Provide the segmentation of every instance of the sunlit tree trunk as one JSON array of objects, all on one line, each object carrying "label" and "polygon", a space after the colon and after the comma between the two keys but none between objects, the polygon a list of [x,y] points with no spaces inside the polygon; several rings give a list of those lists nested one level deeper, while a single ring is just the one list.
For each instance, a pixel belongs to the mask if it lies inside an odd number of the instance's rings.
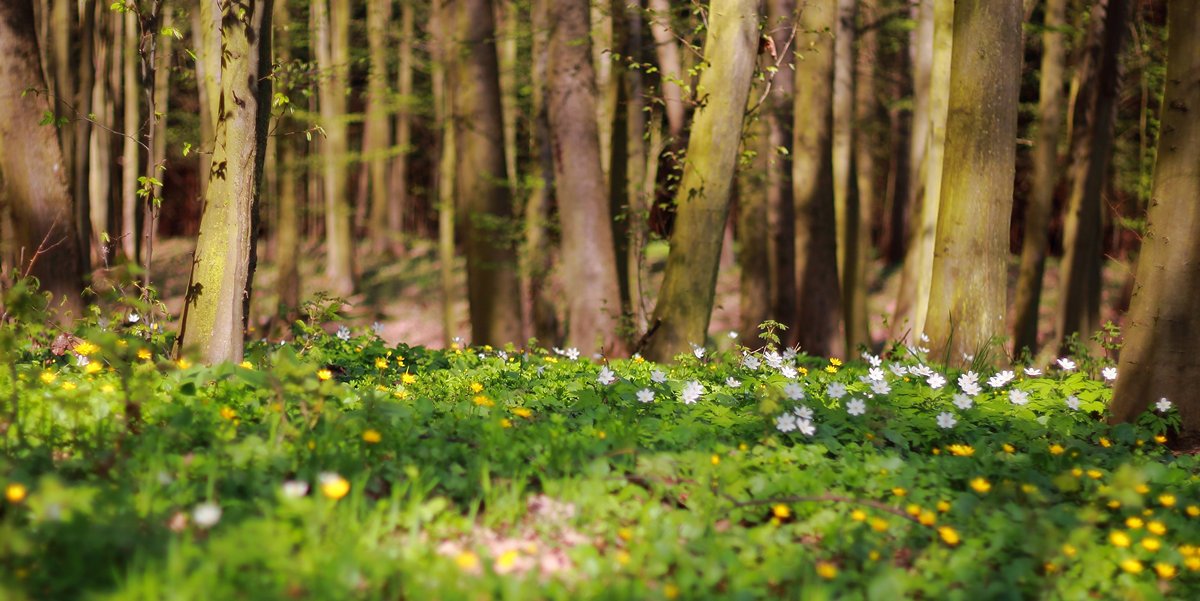
[{"label": "sunlit tree trunk", "polygon": [[[739,161],[737,172],[736,208],[737,260],[740,272],[738,333],[742,344],[753,347],[758,339],[758,325],[771,317],[771,263],[769,259],[768,192],[769,162],[773,160],[773,150],[766,117],[756,117],[748,127],[742,138],[743,158]],[[760,95],[761,89],[755,88],[751,96]],[[752,97],[749,103],[754,104],[756,99]]]},{"label": "sunlit tree trunk", "polygon": [[369,51],[369,70],[365,124],[363,139],[363,158],[367,164],[370,216],[368,228],[373,249],[379,253],[389,247],[390,237],[399,235],[398,231],[389,231],[387,218],[389,208],[387,180],[388,150],[391,146],[391,125],[389,117],[388,86],[388,53],[387,34],[392,15],[392,2],[367,2],[367,32]]},{"label": "sunlit tree trunk", "polygon": [[[397,236],[402,235],[405,212],[409,204],[409,160],[413,151],[412,124],[413,107],[416,101],[414,95],[414,73],[415,13],[414,0],[400,0],[401,37],[399,44],[399,59],[396,88],[398,97],[395,120],[395,130],[397,151],[392,161],[392,166],[387,217],[388,228]],[[402,244],[396,244],[394,249],[398,251],[403,248]]]},{"label": "sunlit tree trunk", "polygon": [[321,145],[324,176],[326,263],[326,277],[332,293],[339,295],[348,295],[354,292],[353,262],[352,211],[348,193],[348,155],[349,143],[346,116],[347,111],[345,95],[349,71],[349,24],[350,18],[348,0],[313,0],[312,6],[315,29],[316,56],[321,75],[318,82],[321,120],[325,135]]},{"label": "sunlit tree trunk", "polygon": [[797,298],[796,315],[791,321],[796,340],[808,353],[820,355],[840,355],[843,351],[841,298],[837,265],[837,240],[832,162],[832,97],[834,58],[833,32],[836,28],[837,0],[809,1],[801,10],[797,42],[792,170],[795,226],[795,251]]},{"label": "sunlit tree trunk", "polygon": [[1136,282],[1125,330],[1125,343],[1121,353],[1118,378],[1111,408],[1113,421],[1132,421],[1162,397],[1176,404],[1182,419],[1183,438],[1194,444],[1200,436],[1200,397],[1196,392],[1200,377],[1200,310],[1200,220],[1200,118],[1200,36],[1200,4],[1189,0],[1171,0],[1168,4],[1167,73],[1161,116],[1161,128],[1146,234],[1136,268]]},{"label": "sunlit tree trunk", "polygon": [[220,66],[220,90],[211,169],[200,233],[197,243],[180,336],[182,348],[195,350],[209,363],[241,360],[255,258],[256,234],[254,224],[266,145],[266,127],[270,109],[271,79],[266,76],[270,70],[272,0],[242,0],[237,6],[231,3],[222,6],[219,31],[212,33],[218,41],[222,58]]},{"label": "sunlit tree trunk", "polygon": [[[304,181],[297,155],[298,138],[294,135],[276,136],[276,167],[278,171],[278,216],[275,241],[275,258],[277,273],[276,287],[279,297],[277,314],[281,316],[299,310],[301,281],[299,269],[299,259],[301,255],[301,231],[300,198],[297,184]],[[276,63],[287,64],[291,61],[291,35],[292,21],[286,0],[274,4],[273,25]],[[285,132],[295,128],[287,119]],[[291,90],[279,90],[291,96]]]},{"label": "sunlit tree trunk", "polygon": [[42,290],[52,293],[54,306],[60,308],[59,321],[66,324],[82,315],[83,276],[80,263],[73,202],[68,190],[68,170],[54,128],[39,124],[43,115],[52,106],[48,96],[42,92],[26,93],[29,89],[44,91],[48,87],[41,67],[32,0],[10,0],[0,4],[0,56],[4,57],[4,68],[0,70],[0,194],[4,198],[10,212],[12,235],[9,247],[17,260],[13,266],[18,274],[28,273],[39,280]]},{"label": "sunlit tree trunk", "polygon": [[705,344],[713,302],[723,235],[728,215],[739,147],[729,141],[739,140],[758,47],[758,2],[754,0],[714,0],[710,5],[704,54],[707,64],[700,77],[697,96],[706,100],[696,112],[690,134],[686,161],[676,200],[678,207],[665,274],[651,323],[652,334],[646,352],[647,358],[664,361],[688,349],[688,344]]},{"label": "sunlit tree trunk", "polygon": [[648,7],[652,16],[650,20],[650,29],[654,40],[656,56],[661,77],[661,92],[667,118],[668,130],[671,137],[678,140],[682,134],[685,126],[686,109],[683,102],[682,84],[685,77],[678,40],[671,28],[671,8],[669,0],[648,0]]},{"label": "sunlit tree trunk", "polygon": [[1059,172],[1058,151],[1063,115],[1064,88],[1065,44],[1063,37],[1067,0],[1047,0],[1042,41],[1043,51],[1040,73],[1037,135],[1033,151],[1033,178],[1024,220],[1024,235],[1016,291],[1016,312],[1013,330],[1015,351],[1027,348],[1036,353],[1038,349],[1038,317],[1048,238],[1049,221]]},{"label": "sunlit tree trunk", "polygon": [[854,250],[858,260],[849,263],[854,283],[853,287],[844,286],[845,295],[852,298],[847,304],[855,313],[847,319],[847,345],[872,345],[869,305],[869,276],[872,263],[872,216],[881,214],[882,204],[876,183],[876,148],[887,140],[881,119],[877,118],[878,103],[876,98],[875,69],[878,59],[878,41],[875,20],[878,16],[876,0],[862,0],[859,9],[859,20],[863,27],[854,61],[854,124],[852,132],[854,175],[853,211],[848,226],[856,229]]},{"label": "sunlit tree trunk", "polygon": [[[72,163],[72,195],[75,206],[75,225],[78,238],[79,259],[81,271],[85,276],[90,273],[92,235],[90,209],[91,190],[89,185],[90,181],[92,150],[91,136],[92,128],[90,120],[74,117],[74,157]],[[81,67],[75,102],[80,115],[89,115],[93,113],[93,104],[98,72],[102,83],[105,68],[96,51],[96,36],[98,4],[96,0],[86,0],[82,5],[79,17],[80,41],[79,63]]]},{"label": "sunlit tree trunk", "polygon": [[869,240],[864,239],[862,228],[863,208],[857,187],[854,143],[855,131],[856,93],[854,43],[856,24],[856,0],[838,0],[838,17],[835,32],[835,51],[832,141],[835,212],[838,234],[838,270],[841,287],[842,312],[845,326],[845,348],[849,351],[860,345],[869,343],[866,308],[865,270],[867,258],[864,251],[869,249]]},{"label": "sunlit tree trunk", "polygon": [[1092,29],[1089,33],[1081,73],[1085,74],[1074,114],[1073,138],[1071,142],[1071,164],[1068,171],[1070,186],[1064,230],[1064,254],[1062,265],[1063,299],[1060,303],[1056,332],[1059,350],[1065,350],[1069,337],[1075,333],[1085,340],[1100,326],[1101,271],[1103,259],[1101,246],[1103,202],[1101,195],[1111,159],[1114,135],[1121,48],[1128,24],[1130,0],[1106,0],[1097,3],[1092,12]]},{"label": "sunlit tree trunk", "polygon": [[549,15],[550,0],[533,0],[530,13],[532,27],[531,110],[533,121],[532,136],[533,154],[537,159],[537,173],[541,180],[540,185],[531,191],[525,206],[524,219],[525,238],[522,250],[523,295],[532,334],[544,345],[558,344],[559,340],[557,313],[548,291],[547,281],[553,263],[552,240],[549,227],[553,208],[554,172],[546,95],[546,84],[548,77],[548,51],[550,34]]},{"label": "sunlit tree trunk", "polygon": [[1015,146],[1022,49],[1021,6],[1009,0],[958,0],[955,5],[953,50],[944,165],[926,332],[935,356],[955,362],[984,350],[996,337],[1005,335],[1008,246],[1015,164]]},{"label": "sunlit tree trunk", "polygon": [[217,34],[220,26],[218,0],[199,0],[199,10],[193,12],[193,42],[196,47],[197,58],[195,64],[200,110],[200,132],[201,146],[204,151],[199,157],[200,171],[201,197],[205,194],[211,162],[211,145],[217,114],[217,103],[220,92],[220,40]]},{"label": "sunlit tree trunk", "polygon": [[451,121],[453,108],[452,102],[453,92],[448,83],[446,71],[453,57],[454,8],[441,1],[434,0],[431,13],[431,75],[434,106],[434,126],[439,136],[439,153],[437,173],[439,282],[441,294],[444,343],[449,346],[458,333],[457,314],[455,308],[457,293],[454,280],[456,255],[455,234],[455,179],[457,150],[454,125]]},{"label": "sunlit tree trunk", "polygon": [[518,71],[521,67],[518,62],[518,40],[520,36],[520,24],[517,0],[496,0],[494,5],[497,27],[496,45],[498,57],[506,172],[507,182],[515,199],[518,188],[518,143],[518,115],[520,108],[518,98]]},{"label": "sunlit tree trunk", "polygon": [[[771,89],[766,101],[766,157],[767,262],[769,273],[769,317],[781,322],[787,322],[796,311],[796,272],[795,221],[792,178],[793,114],[797,36],[796,0],[767,0],[768,19],[767,34],[772,38],[777,55],[778,70],[771,77]],[[787,342],[795,342],[796,331],[790,330],[783,335]],[[757,338],[753,338],[743,343],[748,345]]]},{"label": "sunlit tree trunk", "polygon": [[497,345],[519,341],[523,328],[519,300],[520,296],[513,228],[512,195],[506,181],[503,128],[492,0],[455,0],[455,64],[450,73],[457,154],[456,203],[465,216],[459,228],[466,249],[468,293],[472,330],[472,343]]},{"label": "sunlit tree trunk", "polygon": [[[113,197],[113,154],[114,136],[102,128],[92,128],[89,141],[91,159],[88,165],[89,194],[88,198],[91,235],[98,242],[97,257],[104,264],[112,259],[106,254],[112,246],[108,244],[101,244],[103,237],[113,231],[110,225],[110,202]],[[123,26],[124,19],[102,6],[97,9],[97,24],[98,31],[96,55],[97,77],[93,91],[93,109],[99,123],[117,124],[115,91],[120,80],[120,45],[121,37],[118,32]]]},{"label": "sunlit tree trunk", "polygon": [[589,38],[589,8],[587,0],[558,0],[552,4],[550,15],[551,30],[548,99],[552,154],[555,168],[555,189],[562,223],[564,279],[567,296],[567,342],[585,353],[602,352],[609,355],[623,352],[624,344],[618,334],[622,305],[616,269],[608,190],[600,160],[601,150],[597,124],[596,82]]},{"label": "sunlit tree trunk", "polygon": [[132,11],[124,14],[123,63],[123,132],[127,135],[123,139],[121,197],[121,226],[122,248],[127,260],[136,262],[139,233],[137,222],[139,161],[140,153],[139,141],[144,133],[141,120],[139,95],[140,89],[138,71],[139,66],[137,17]]}]

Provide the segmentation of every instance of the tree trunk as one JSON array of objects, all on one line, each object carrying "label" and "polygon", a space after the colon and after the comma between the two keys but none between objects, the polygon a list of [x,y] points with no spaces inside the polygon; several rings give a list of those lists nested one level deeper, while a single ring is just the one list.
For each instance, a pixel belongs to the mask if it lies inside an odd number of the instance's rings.
[{"label": "tree trunk", "polygon": [[921,195],[914,198],[915,230],[911,232],[900,289],[897,311],[897,328],[893,334],[902,334],[901,328],[906,328],[916,338],[925,332],[933,274],[934,248],[940,204],[945,151],[951,72],[951,62],[954,39],[953,33],[955,4],[954,0],[932,0],[932,64],[929,79],[929,126],[923,161],[919,165],[920,189]]},{"label": "tree trunk", "polygon": [[1065,352],[1068,340],[1075,333],[1085,340],[1100,326],[1101,271],[1103,260],[1101,241],[1103,205],[1102,192],[1112,154],[1121,48],[1128,24],[1130,0],[1106,0],[1097,3],[1092,12],[1093,26],[1089,33],[1084,63],[1081,69],[1083,88],[1077,98],[1069,172],[1070,189],[1064,235],[1064,255],[1062,263],[1063,300],[1060,304],[1056,332],[1059,350]]},{"label": "tree trunk", "polygon": [[838,18],[835,33],[835,65],[834,70],[832,146],[835,201],[835,216],[838,234],[838,269],[841,288],[842,311],[845,327],[845,347],[847,352],[861,345],[869,345],[870,339],[867,320],[865,272],[869,242],[861,226],[865,217],[856,178],[857,164],[854,145],[855,131],[856,96],[854,39],[856,24],[856,0],[838,0]]},{"label": "tree trunk", "polygon": [[220,16],[220,29],[212,34],[218,41],[221,54],[220,77],[221,81],[209,184],[180,333],[180,345],[186,349],[195,349],[207,363],[237,362],[242,360],[246,312],[249,301],[255,260],[256,233],[254,228],[266,142],[266,128],[270,110],[271,79],[265,76],[270,72],[271,0],[242,0],[239,5],[225,5]]},{"label": "tree trunk", "polygon": [[[767,116],[759,116],[752,121],[742,139],[742,154],[753,158],[739,160],[737,172],[736,209],[737,261],[740,273],[739,300],[740,318],[737,330],[741,344],[752,347],[758,339],[758,326],[766,320],[775,318],[771,313],[771,284],[770,237],[768,221],[768,203],[770,164],[774,159]],[[761,90],[756,88],[753,95],[758,96]],[[752,96],[751,105],[756,101]]]},{"label": "tree trunk", "polygon": [[1027,348],[1034,354],[1038,349],[1038,318],[1050,219],[1055,188],[1058,180],[1058,151],[1063,116],[1065,48],[1062,30],[1065,24],[1067,0],[1047,0],[1043,34],[1043,51],[1040,73],[1037,137],[1033,151],[1033,181],[1025,214],[1024,233],[1016,291],[1016,313],[1013,331],[1015,352]]},{"label": "tree trunk", "polygon": [[671,239],[671,248],[651,327],[652,332],[646,352],[648,358],[663,361],[688,350],[689,343],[704,344],[712,309],[723,234],[725,230],[739,147],[729,141],[739,140],[758,48],[758,2],[754,0],[713,0],[710,6],[705,53],[707,65],[700,77],[697,96],[704,99],[693,120],[686,161],[677,197],[678,211]]},{"label": "tree trunk", "polygon": [[837,0],[809,1],[801,10],[797,44],[792,172],[794,202],[796,283],[798,296],[796,314],[791,324],[796,340],[808,353],[818,355],[840,355],[843,351],[841,298],[837,265],[837,238],[832,169],[832,96],[834,61],[834,44],[831,34],[836,28]]},{"label": "tree trunk", "polygon": [[522,255],[523,297],[532,335],[541,341],[543,345],[560,343],[556,310],[550,296],[547,280],[553,264],[552,251],[553,242],[549,228],[553,207],[554,171],[546,96],[550,28],[549,19],[550,0],[534,0],[531,6],[532,41],[531,98],[533,124],[533,155],[537,157],[538,173],[542,184],[530,192],[524,213],[525,237]]},{"label": "tree trunk", "polygon": [[218,0],[199,0],[199,10],[193,13],[193,34],[198,56],[195,63],[200,110],[200,133],[203,151],[199,156],[201,198],[206,197],[206,190],[211,163],[211,144],[213,139],[220,91],[220,41],[218,33],[220,28]]},{"label": "tree trunk", "polygon": [[[297,158],[298,136],[287,135],[276,137],[276,167],[278,171],[278,217],[275,235],[275,248],[277,275],[276,286],[279,296],[276,316],[284,317],[299,310],[301,281],[298,262],[302,252],[301,245],[300,197],[297,182],[303,179],[302,167]],[[291,61],[290,48],[291,17],[286,0],[274,5],[273,28],[275,34],[276,61],[281,64],[287,64]],[[291,90],[280,90],[291,97]]]},{"label": "tree trunk", "polygon": [[459,227],[466,247],[468,292],[473,343],[498,345],[520,342],[523,329],[519,299],[520,290],[517,274],[517,259],[513,237],[513,213],[511,192],[507,185],[502,116],[492,0],[455,0],[455,39],[460,45],[455,51],[455,65],[451,72],[453,94],[455,141],[457,147],[456,204],[467,217]]},{"label": "tree trunk", "polygon": [[[79,262],[81,271],[85,276],[91,272],[91,252],[90,173],[92,123],[88,120],[74,116],[74,157],[72,163],[72,195],[75,206],[75,225],[78,238]],[[100,73],[102,82],[105,68],[96,51],[96,35],[98,4],[96,0],[86,0],[82,6],[80,16],[80,47],[79,64],[83,66],[79,74],[79,85],[76,91],[76,107],[81,116],[93,114],[93,101],[97,78],[95,74]],[[101,121],[108,124],[112,121]]]},{"label": "tree trunk", "polygon": [[610,356],[624,352],[624,343],[618,334],[622,305],[616,269],[615,251],[610,212],[609,194],[600,160],[601,150],[597,122],[596,84],[590,44],[586,43],[590,31],[588,0],[559,0],[553,3],[550,14],[551,27],[548,102],[552,154],[555,168],[555,191],[559,207],[563,241],[564,281],[567,294],[567,342],[588,355],[598,351]]},{"label": "tree trunk", "polygon": [[671,27],[671,8],[669,0],[647,0],[650,11],[650,29],[654,40],[656,56],[661,77],[661,92],[667,118],[669,134],[675,144],[680,140],[685,126],[686,108],[683,102],[682,85],[685,75],[682,65],[679,44]]},{"label": "tree trunk", "polygon": [[350,17],[348,0],[314,0],[312,4],[313,18],[316,23],[315,32],[316,57],[321,74],[318,84],[320,103],[320,117],[325,136],[322,142],[324,179],[323,193],[325,198],[326,276],[331,293],[346,297],[354,292],[352,220],[352,210],[348,194],[348,134],[345,90],[348,84],[349,66],[349,25]]},{"label": "tree trunk", "polygon": [[[397,80],[398,105],[395,118],[396,153],[392,161],[392,167],[387,217],[387,225],[393,236],[401,236],[404,228],[404,216],[409,204],[409,157],[413,150],[412,133],[412,108],[415,104],[414,89],[415,8],[412,0],[400,0],[401,38],[399,44],[399,60]],[[397,253],[403,249],[403,242],[394,243],[394,249]]]},{"label": "tree trunk", "polygon": [[[767,254],[769,297],[768,317],[786,323],[796,311],[796,268],[795,223],[792,176],[793,116],[796,76],[797,9],[795,0],[768,0],[768,33],[772,40],[777,54],[778,69],[771,78],[771,86],[766,107],[766,172]],[[797,331],[789,330],[783,337],[790,343],[795,342]],[[750,340],[757,340],[757,330],[754,335]],[[751,345],[745,338],[743,344]]]},{"label": "tree trunk", "polygon": [[388,52],[387,35],[392,15],[391,1],[381,2],[367,2],[367,30],[370,69],[368,79],[367,102],[363,140],[363,158],[367,163],[370,215],[369,234],[374,252],[381,252],[390,247],[390,237],[400,233],[388,227],[388,214],[389,208],[387,180],[388,156],[391,140],[388,93]]},{"label": "tree trunk", "polygon": [[1200,439],[1200,397],[1196,392],[1200,377],[1200,299],[1200,210],[1200,120],[1195,117],[1200,108],[1200,44],[1200,5],[1190,0],[1171,0],[1168,4],[1168,22],[1166,87],[1162,105],[1161,126],[1146,236],[1137,264],[1136,281],[1112,404],[1112,420],[1118,422],[1133,421],[1154,402],[1164,397],[1176,404],[1182,418],[1182,435],[1192,445]]},{"label": "tree trunk", "polygon": [[518,192],[518,116],[520,108],[518,97],[518,71],[520,67],[518,61],[518,42],[520,35],[520,25],[517,0],[496,0],[494,8],[497,25],[496,45],[498,57],[506,172],[506,179],[512,195]]},{"label": "tree trunk", "polygon": [[1022,50],[1021,7],[1010,0],[958,0],[955,5],[953,50],[944,167],[926,331],[934,353],[945,363],[984,351],[996,338],[1005,334],[1007,266],[1015,159],[1015,147]]},{"label": "tree trunk", "polygon": [[[113,196],[112,180],[114,136],[103,128],[92,128],[89,140],[90,160],[88,164],[89,211],[91,235],[98,242],[97,257],[104,265],[110,264],[109,252],[115,246],[106,240],[113,229],[110,225],[110,200]],[[120,71],[120,36],[118,32],[124,19],[109,11],[108,7],[98,6],[97,11],[97,26],[99,30],[96,53],[97,77],[93,91],[93,111],[100,123],[117,124],[115,91]]]},{"label": "tree trunk", "polygon": [[[83,276],[80,263],[73,202],[68,190],[66,165],[54,128],[39,124],[44,113],[52,106],[46,94],[39,92],[48,89],[42,69],[31,0],[10,0],[0,4],[0,56],[4,56],[5,68],[0,71],[0,192],[8,204],[13,227],[10,248],[17,260],[14,265],[17,275],[28,273],[39,280],[42,290],[53,294],[59,323],[68,324],[82,315]],[[39,93],[25,93],[30,88]]]},{"label": "tree trunk", "polygon": [[123,56],[123,131],[126,135],[123,139],[121,201],[121,232],[122,248],[127,260],[135,263],[138,257],[137,196],[140,165],[139,141],[143,135],[143,124],[140,118],[139,84],[138,67],[139,61],[138,44],[139,32],[136,15],[131,11],[124,14]]}]

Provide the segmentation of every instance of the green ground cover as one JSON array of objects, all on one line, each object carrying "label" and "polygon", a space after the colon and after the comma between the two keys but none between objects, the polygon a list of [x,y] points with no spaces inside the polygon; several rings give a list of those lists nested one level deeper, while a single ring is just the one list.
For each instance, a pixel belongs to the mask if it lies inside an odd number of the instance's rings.
[{"label": "green ground cover", "polygon": [[969,371],[940,369],[916,346],[842,361],[737,347],[683,356],[673,365],[574,358],[572,351],[467,348],[438,351],[386,344],[370,330],[330,334],[303,324],[295,342],[252,344],[245,364],[209,367],[168,359],[165,336],[126,315],[66,333],[20,324],[2,329],[0,499],[0,599],[176,599],[897,598],[1200,598],[1200,502],[1196,456],[1171,454],[1165,443],[1178,414],[1166,403],[1136,424],[1109,428],[1101,419],[1112,390],[1101,360],[1006,373],[978,363]]}]

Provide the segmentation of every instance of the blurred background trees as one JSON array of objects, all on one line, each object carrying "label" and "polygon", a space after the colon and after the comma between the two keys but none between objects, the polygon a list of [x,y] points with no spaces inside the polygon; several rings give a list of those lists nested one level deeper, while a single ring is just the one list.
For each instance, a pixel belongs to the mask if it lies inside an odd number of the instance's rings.
[{"label": "blurred background trees", "polygon": [[[659,0],[275,0],[270,29],[249,42],[270,51],[260,71],[245,71],[270,87],[269,101],[254,106],[267,121],[266,135],[237,160],[263,162],[262,175],[236,191],[211,190],[228,156],[220,136],[254,137],[237,115],[255,103],[245,82],[228,82],[223,18],[263,3],[227,0],[22,0],[5,4],[4,48],[0,110],[0,252],[5,282],[28,271],[75,312],[83,307],[78,292],[135,281],[144,297],[164,299],[163,317],[179,318],[195,279],[218,194],[249,209],[251,252],[237,254],[253,294],[241,322],[258,335],[285,336],[306,300],[323,291],[346,300],[345,315],[356,323],[379,322],[387,337],[425,344],[538,342],[612,354],[643,350],[661,359],[737,332],[749,347],[763,319],[786,324],[782,341],[814,354],[849,355],[896,340],[942,350],[951,362],[991,349],[1013,360],[1085,346],[1105,321],[1124,324],[1148,210],[1156,206],[1155,162],[1164,128],[1169,19],[1189,3],[1158,0],[796,0],[686,2]],[[55,242],[31,263],[42,240]]]}]

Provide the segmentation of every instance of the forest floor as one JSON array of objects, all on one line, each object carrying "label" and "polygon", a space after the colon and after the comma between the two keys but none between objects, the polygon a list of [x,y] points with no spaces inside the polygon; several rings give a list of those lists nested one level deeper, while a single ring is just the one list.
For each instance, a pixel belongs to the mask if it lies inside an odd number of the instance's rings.
[{"label": "forest floor", "polygon": [[[440,266],[436,246],[432,241],[418,240],[399,258],[378,254],[356,256],[360,290],[348,300],[345,314],[348,325],[361,328],[377,322],[383,325],[382,337],[389,342],[442,348],[449,337],[457,336],[470,339],[464,261],[455,261],[455,291],[453,307],[457,329],[448,337],[444,334],[439,276]],[[174,238],[162,240],[156,249],[152,277],[173,316],[180,313],[187,284],[189,256],[195,243],[193,239]],[[739,269],[728,249],[723,256],[717,284],[717,295],[709,333],[713,340],[725,340],[730,331],[737,330],[740,320],[739,293]],[[873,339],[880,346],[888,335],[900,278],[899,269],[885,269],[881,262],[872,264],[869,309]],[[271,328],[278,301],[273,253],[267,248],[255,274],[252,322],[256,329]],[[1129,261],[1110,259],[1105,263],[1102,308],[1103,318],[1120,325],[1128,301],[1126,288],[1133,268]],[[1052,338],[1059,297],[1059,260],[1053,257],[1047,262],[1040,321],[1040,341]],[[311,298],[326,287],[322,249],[309,246],[301,255],[302,300]],[[649,250],[646,266],[648,290],[657,290],[667,253],[664,247]],[[1016,256],[1010,265],[1010,324],[1016,277]],[[551,286],[558,290],[557,279],[551,274]],[[562,294],[550,294],[550,298],[563,298]]]}]

